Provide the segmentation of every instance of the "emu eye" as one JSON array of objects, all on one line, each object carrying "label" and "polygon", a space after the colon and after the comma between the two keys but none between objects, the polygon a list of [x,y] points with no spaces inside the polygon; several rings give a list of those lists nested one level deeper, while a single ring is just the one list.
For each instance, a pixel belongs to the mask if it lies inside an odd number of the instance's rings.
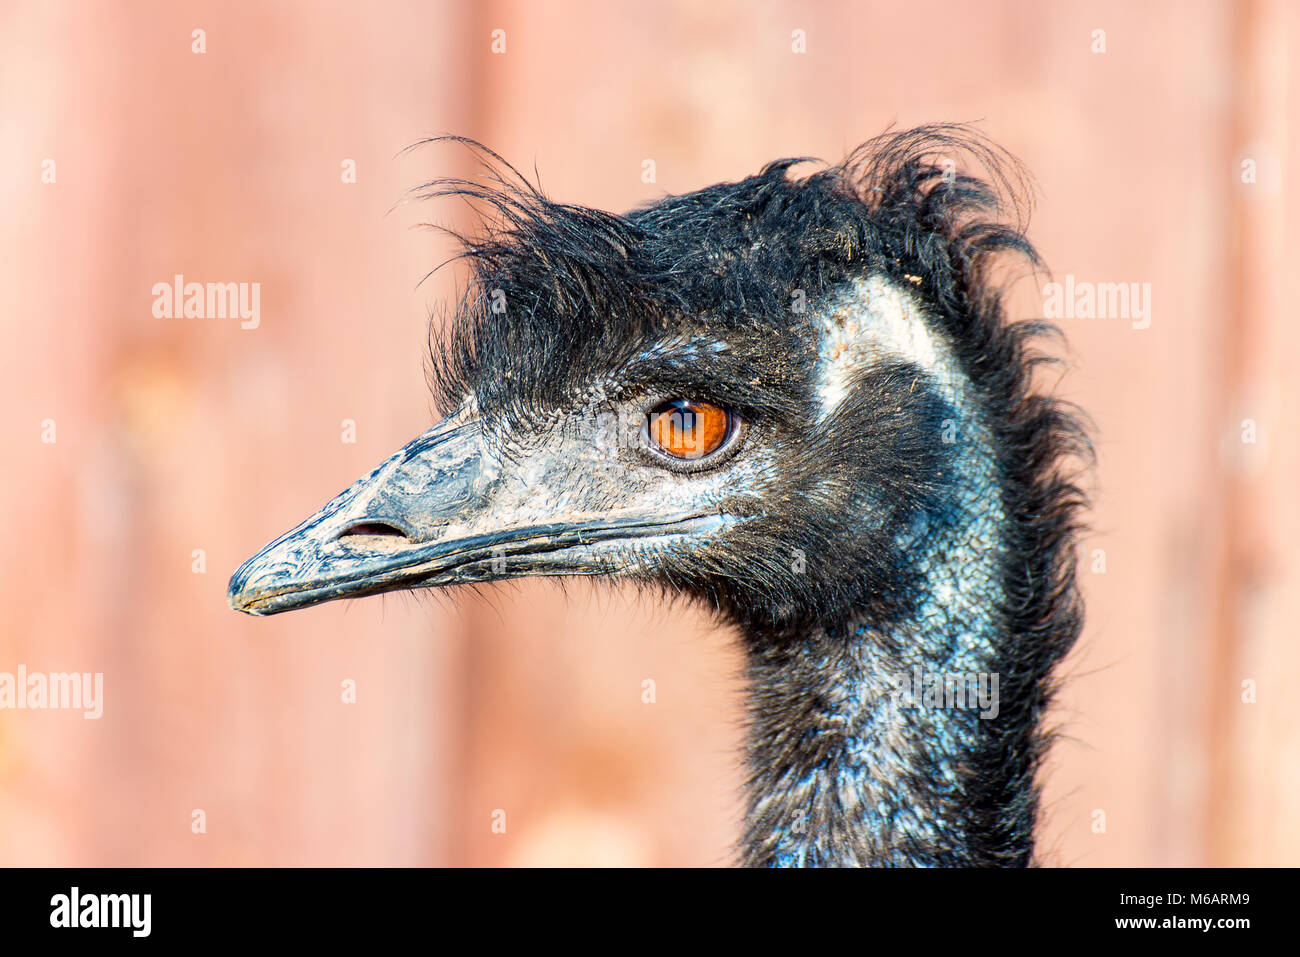
[{"label": "emu eye", "polygon": [[735,424],[733,415],[725,409],[706,402],[684,399],[674,399],[662,403],[648,413],[648,438],[659,450],[675,458],[693,460],[709,455],[723,446],[732,433]]}]

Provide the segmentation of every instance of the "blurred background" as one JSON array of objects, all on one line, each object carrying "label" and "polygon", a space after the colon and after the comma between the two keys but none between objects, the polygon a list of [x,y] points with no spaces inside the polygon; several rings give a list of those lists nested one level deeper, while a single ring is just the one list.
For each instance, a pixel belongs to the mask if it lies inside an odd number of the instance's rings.
[{"label": "blurred background", "polygon": [[[1150,283],[1151,320],[1063,318],[1072,368],[1056,388],[1093,414],[1100,460],[1080,572],[1090,615],[1057,709],[1041,846],[1046,861],[1066,866],[1300,864],[1300,639],[1290,605],[1300,593],[1297,274],[1291,263],[1300,209],[1292,118],[1300,107],[1300,74],[1287,60],[1300,37],[1300,5],[1284,2],[1051,3],[675,2],[1,2],[0,7],[0,346],[6,535],[0,537],[0,671],[103,672],[103,718],[56,710],[0,710],[0,865],[726,864],[739,827],[740,658],[731,636],[689,608],[666,609],[619,592],[529,581],[459,605],[403,595],[337,604],[259,621],[228,610],[224,590],[233,568],[433,421],[423,370],[430,313],[457,290],[452,270],[419,282],[451,250],[420,222],[470,224],[453,204],[398,205],[405,191],[435,176],[472,172],[466,152],[446,145],[401,152],[421,137],[449,131],[478,138],[539,178],[553,198],[616,210],[750,173],[777,156],[836,158],[891,125],[969,119],[1024,161],[1039,183],[1031,233],[1058,281]],[[185,281],[259,283],[261,320],[156,317],[154,285]],[[1016,315],[1042,313],[1041,276],[1017,287]],[[657,703],[641,703],[643,679],[656,680]]]}]

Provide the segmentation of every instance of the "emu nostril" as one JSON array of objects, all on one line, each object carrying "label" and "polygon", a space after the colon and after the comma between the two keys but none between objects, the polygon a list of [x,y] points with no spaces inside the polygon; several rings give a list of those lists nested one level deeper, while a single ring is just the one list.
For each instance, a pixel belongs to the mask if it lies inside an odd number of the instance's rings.
[{"label": "emu nostril", "polygon": [[392,525],[381,522],[365,522],[348,527],[339,535],[340,539],[352,536],[371,536],[394,537],[405,539],[410,538],[406,533]]}]

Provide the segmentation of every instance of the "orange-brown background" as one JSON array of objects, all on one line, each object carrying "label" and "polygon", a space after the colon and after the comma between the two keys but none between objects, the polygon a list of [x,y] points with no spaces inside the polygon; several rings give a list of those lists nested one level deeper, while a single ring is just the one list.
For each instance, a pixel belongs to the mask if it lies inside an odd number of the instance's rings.
[{"label": "orange-brown background", "polygon": [[[1300,106],[1300,76],[1287,60],[1300,35],[1295,3],[695,3],[6,2],[0,8],[0,245],[5,535],[0,537],[0,670],[104,671],[105,714],[0,711],[0,864],[725,863],[738,820],[739,658],[730,638],[690,608],[663,609],[620,592],[528,582],[461,604],[387,596],[258,621],[227,610],[224,585],[234,566],[431,422],[422,369],[429,311],[455,288],[450,271],[416,285],[449,248],[419,221],[465,222],[462,209],[394,203],[427,178],[470,171],[464,152],[441,146],[398,155],[420,136],[451,131],[479,138],[540,177],[554,197],[614,209],[746,174],[779,155],[838,156],[891,124],[977,119],[1036,174],[1040,195],[1032,232],[1057,278],[1152,284],[1153,320],[1145,331],[1118,320],[1064,320],[1074,367],[1058,388],[1094,415],[1100,460],[1082,573],[1090,620],[1061,701],[1042,839],[1047,860],[1069,865],[1300,864],[1300,636],[1287,606],[1300,594],[1296,358],[1296,142],[1289,121]],[[261,282],[262,326],[245,331],[234,320],[153,318],[151,287],[179,273],[194,281]],[[1022,316],[1042,309],[1031,279],[1015,299]],[[1241,159],[1258,160],[1259,183],[1240,183]],[[657,680],[657,704],[640,703],[645,677]],[[1240,442],[1241,420],[1255,420],[1260,441]],[[1242,680],[1257,681],[1258,703],[1241,703]],[[507,811],[507,834],[491,833],[493,810]],[[343,680],[357,682],[357,703],[340,703]],[[806,30],[807,53],[791,52],[792,30]],[[206,811],[207,833],[191,833],[193,809]],[[341,442],[342,420],[357,422],[356,444]],[[642,160],[656,161],[657,183],[641,182]],[[56,420],[57,443],[40,441],[44,419]],[[193,29],[206,30],[206,53],[191,52]],[[505,30],[506,53],[491,52],[492,30]],[[356,160],[356,184],[340,181],[346,159]],[[56,161],[56,183],[41,183],[44,160]]]}]

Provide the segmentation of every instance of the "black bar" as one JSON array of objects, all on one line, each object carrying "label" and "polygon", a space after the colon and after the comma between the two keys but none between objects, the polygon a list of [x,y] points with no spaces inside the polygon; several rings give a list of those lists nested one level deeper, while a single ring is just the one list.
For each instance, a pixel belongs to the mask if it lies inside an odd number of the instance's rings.
[{"label": "black bar", "polygon": [[[476,870],[396,869],[0,869],[0,919],[6,941],[89,944],[204,943],[319,943],[334,948],[347,940],[375,944],[414,935],[436,950],[464,937],[487,944],[511,933],[536,934],[536,941],[613,932],[604,944],[617,947],[645,936],[669,946],[693,926],[730,940],[788,932],[812,941],[845,932],[866,944],[904,936],[920,944],[986,947],[1033,935],[1039,945],[1100,938],[1183,941],[1195,935],[1231,946],[1260,931],[1291,936],[1296,873],[1292,870],[1198,869],[975,871]],[[77,890],[77,921],[117,919],[118,927],[51,926],[71,923],[73,887]],[[103,895],[148,895],[148,935],[144,935],[144,897],[104,899]]]}]

